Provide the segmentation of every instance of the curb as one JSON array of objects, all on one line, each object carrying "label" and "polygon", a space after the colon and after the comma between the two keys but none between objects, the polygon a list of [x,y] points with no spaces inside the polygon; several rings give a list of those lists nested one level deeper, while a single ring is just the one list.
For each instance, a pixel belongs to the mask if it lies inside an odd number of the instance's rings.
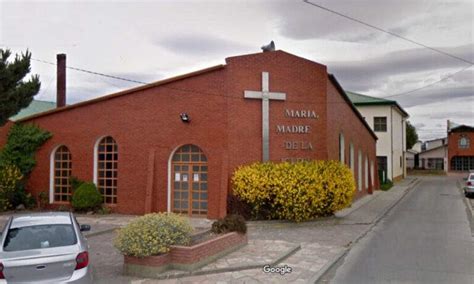
[{"label": "curb", "polygon": [[375,191],[375,192],[369,195],[367,195],[358,200],[353,204],[352,203],[353,206],[346,208],[335,213],[335,216],[339,218],[344,217],[356,211],[371,201],[375,198],[380,194],[381,194],[381,191]]},{"label": "curb", "polygon": [[325,273],[329,271],[337,262],[347,255],[347,254],[352,248],[356,244],[372,230],[380,221],[387,214],[410,192],[416,187],[418,186],[421,181],[417,178],[415,178],[414,181],[410,182],[404,192],[399,199],[396,200],[384,209],[381,214],[378,215],[369,227],[353,240],[350,245],[337,255],[329,262],[325,265],[316,273],[308,280],[308,283],[317,283]]},{"label": "curb", "polygon": [[463,200],[467,208],[470,212],[471,216],[469,217],[474,218],[474,210],[470,201],[469,198],[464,195],[464,192],[462,184],[458,179],[456,182],[456,185],[461,192],[462,196],[463,196]]},{"label": "curb", "polygon": [[262,269],[265,265],[269,265],[274,266],[278,264],[292,255],[302,248],[300,244],[292,246],[288,251],[283,253],[270,263],[263,262],[259,263],[252,263],[244,265],[230,267],[220,268],[205,270],[199,270],[168,275],[164,275],[155,277],[152,279],[160,280],[182,278],[192,276],[206,275],[211,274],[240,271],[254,269]]},{"label": "curb", "polygon": [[96,236],[105,234],[111,232],[112,232],[118,229],[120,227],[112,227],[114,228],[110,228],[94,232],[88,233],[89,234],[84,234],[85,237],[88,238]]}]

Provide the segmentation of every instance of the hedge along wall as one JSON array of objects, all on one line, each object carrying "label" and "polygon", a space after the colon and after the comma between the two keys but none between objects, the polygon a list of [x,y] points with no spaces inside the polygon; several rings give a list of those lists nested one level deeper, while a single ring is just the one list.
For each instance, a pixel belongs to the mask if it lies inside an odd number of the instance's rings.
[{"label": "hedge along wall", "polygon": [[233,187],[233,193],[243,201],[251,205],[253,217],[259,219],[265,218],[270,219],[284,219],[299,222],[322,216],[327,216],[350,205],[355,193],[355,183],[350,169],[338,161],[327,161],[316,161],[292,163],[256,163],[246,166],[239,167],[235,172],[232,179]]}]

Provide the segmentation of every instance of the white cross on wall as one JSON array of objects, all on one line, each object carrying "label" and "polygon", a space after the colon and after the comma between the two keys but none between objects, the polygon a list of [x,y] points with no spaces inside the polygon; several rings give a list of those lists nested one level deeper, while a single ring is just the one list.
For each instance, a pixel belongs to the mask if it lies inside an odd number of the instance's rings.
[{"label": "white cross on wall", "polygon": [[269,92],[269,72],[262,72],[262,91],[244,91],[244,98],[255,99],[262,99],[262,148],[263,160],[264,162],[269,161],[269,100],[286,100],[286,93],[276,92]]}]

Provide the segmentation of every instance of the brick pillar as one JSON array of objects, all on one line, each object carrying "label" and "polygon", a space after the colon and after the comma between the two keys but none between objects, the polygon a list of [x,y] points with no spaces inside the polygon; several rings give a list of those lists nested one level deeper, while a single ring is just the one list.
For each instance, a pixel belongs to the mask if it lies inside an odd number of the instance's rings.
[{"label": "brick pillar", "polygon": [[66,54],[57,54],[57,108],[62,107],[66,105]]}]

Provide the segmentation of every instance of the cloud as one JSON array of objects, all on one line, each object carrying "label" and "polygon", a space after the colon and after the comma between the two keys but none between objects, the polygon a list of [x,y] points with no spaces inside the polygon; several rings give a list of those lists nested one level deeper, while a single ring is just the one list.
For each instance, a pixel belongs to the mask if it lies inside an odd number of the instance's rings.
[{"label": "cloud", "polygon": [[418,128],[422,128],[426,126],[426,124],[422,123],[417,123],[412,126],[416,127],[418,130]]},{"label": "cloud", "polygon": [[[395,98],[400,105],[407,108],[414,106],[420,106],[433,104],[435,102],[443,102],[457,100],[468,100],[470,101],[474,99],[474,85],[470,86],[461,87],[453,88],[428,89]],[[472,106],[470,112],[474,116],[473,110]],[[459,112],[457,109],[454,113]]]},{"label": "cloud", "polygon": [[[356,42],[377,40],[381,37],[386,37],[383,33],[357,23],[348,19],[303,2],[295,1],[273,1],[269,9],[275,14],[278,19],[278,32],[288,38],[300,40],[313,39],[326,39],[342,41]],[[421,17],[420,9],[424,5],[418,1],[410,1],[388,0],[384,1],[366,0],[358,0],[356,5],[352,0],[334,1],[311,0],[315,3],[349,16],[355,18],[400,34],[405,34],[409,28],[415,24],[413,18],[419,21]],[[398,13],[393,13],[395,8]],[[403,18],[398,17],[403,14]]]},{"label": "cloud", "polygon": [[[328,69],[341,81],[345,88],[362,92],[380,88],[390,77],[402,74],[405,75],[410,73],[425,72],[432,70],[439,70],[449,68],[461,68],[466,66],[466,64],[458,60],[421,48],[390,52],[384,55],[363,60],[338,62],[327,62]],[[437,47],[442,50],[468,60],[474,60],[474,44],[470,44],[456,47]],[[457,77],[458,81],[462,78],[466,79],[466,74],[461,77]]]},{"label": "cloud", "polygon": [[160,38],[153,40],[153,43],[158,46],[166,49],[174,53],[189,56],[202,56],[224,54],[224,55],[233,54],[237,54],[245,50],[250,50],[255,48],[232,40],[226,39],[222,37],[214,36],[207,34],[177,34],[172,36],[168,36],[164,38]]}]

